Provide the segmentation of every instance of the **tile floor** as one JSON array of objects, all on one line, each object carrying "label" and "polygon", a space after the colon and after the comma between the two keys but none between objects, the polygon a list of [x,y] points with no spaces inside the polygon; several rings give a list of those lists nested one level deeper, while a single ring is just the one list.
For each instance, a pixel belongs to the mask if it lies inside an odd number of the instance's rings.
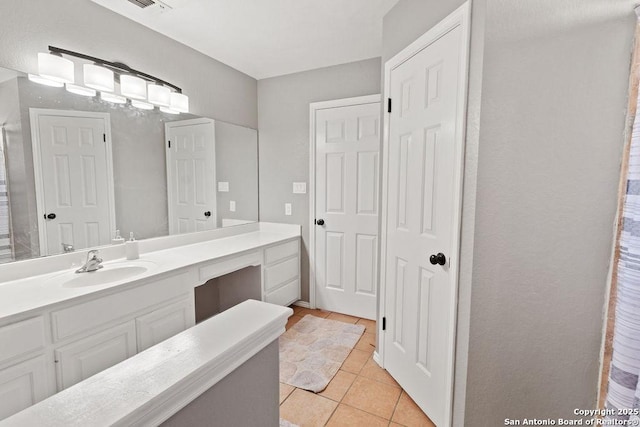
[{"label": "tile floor", "polygon": [[313,426],[329,426],[370,427],[383,426],[430,427],[435,426],[386,371],[382,369],[373,361],[372,357],[375,346],[375,321],[319,310],[312,310],[292,305],[295,314],[287,322],[287,330],[308,314],[349,323],[365,325],[365,332],[326,389],[318,395],[286,384],[280,383],[280,416],[285,419],[302,427]]}]

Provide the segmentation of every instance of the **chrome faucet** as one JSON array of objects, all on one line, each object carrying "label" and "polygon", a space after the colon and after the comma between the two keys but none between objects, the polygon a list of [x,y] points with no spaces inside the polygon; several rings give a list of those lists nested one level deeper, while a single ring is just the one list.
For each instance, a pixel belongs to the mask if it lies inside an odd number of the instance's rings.
[{"label": "chrome faucet", "polygon": [[93,272],[104,267],[101,264],[103,260],[98,257],[98,250],[90,250],[87,254],[87,259],[85,265],[84,265],[76,271],[76,273]]},{"label": "chrome faucet", "polygon": [[74,252],[74,247],[72,244],[68,244],[63,242],[61,244],[63,248],[63,252],[66,253]]}]

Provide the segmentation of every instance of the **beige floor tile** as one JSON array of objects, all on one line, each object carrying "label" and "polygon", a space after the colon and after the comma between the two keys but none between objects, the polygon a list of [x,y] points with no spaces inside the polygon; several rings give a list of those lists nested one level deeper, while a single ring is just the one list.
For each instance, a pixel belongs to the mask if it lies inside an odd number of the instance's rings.
[{"label": "beige floor tile", "polygon": [[399,423],[404,426],[411,427],[435,427],[435,425],[421,410],[403,390],[392,418],[392,421]]},{"label": "beige floor tile", "polygon": [[286,325],[286,330],[290,329],[290,328],[302,319],[302,317],[295,314],[290,317],[289,318]]},{"label": "beige floor tile", "polygon": [[379,366],[373,359],[374,358],[369,358],[359,374],[361,376],[381,382],[398,387],[400,387],[390,374],[384,369]]},{"label": "beige floor tile", "polygon": [[292,386],[287,384],[281,383],[280,382],[279,391],[279,395],[280,395],[279,399],[280,405],[292,392],[296,388]]},{"label": "beige floor tile", "polygon": [[331,416],[336,408],[338,403],[310,392],[304,391],[296,388],[280,407],[280,417],[300,426],[305,427],[324,426]]},{"label": "beige floor tile", "polygon": [[355,380],[353,384],[343,399],[342,403],[381,417],[386,419],[390,419],[394,411],[396,404],[401,393],[401,389],[393,386],[363,377],[358,376]]},{"label": "beige floor tile", "polygon": [[370,355],[370,353],[360,350],[354,349],[343,363],[340,369],[356,374],[358,374],[367,361]]},{"label": "beige floor tile", "polygon": [[306,310],[306,308],[294,305],[292,305],[288,307],[291,308],[292,308],[294,312],[294,314],[301,315],[301,312],[304,310]]},{"label": "beige floor tile", "polygon": [[365,332],[360,339],[354,348],[360,350],[370,353],[373,353],[375,349],[376,341],[375,335],[370,333]]},{"label": "beige floor tile", "polygon": [[340,404],[326,425],[329,427],[387,427],[389,421],[384,419],[349,406]]},{"label": "beige floor tile", "polygon": [[405,427],[401,425],[394,422],[391,422],[389,425],[389,427]]},{"label": "beige floor tile", "polygon": [[333,312],[327,318],[327,319],[339,321],[346,323],[354,324],[360,319],[357,317],[355,317],[343,314]]},{"label": "beige floor tile", "polygon": [[321,396],[326,397],[335,401],[339,402],[344,396],[349,388],[352,384],[356,377],[356,375],[352,373],[341,370],[339,370],[329,384],[326,389],[319,393]]},{"label": "beige floor tile", "polygon": [[307,315],[309,314],[317,317],[326,318],[331,314],[333,314],[331,312],[318,309],[314,309],[302,308],[301,309],[298,313],[302,316]]},{"label": "beige floor tile", "polygon": [[376,332],[376,322],[372,320],[364,319],[360,318],[357,323],[362,325],[365,326],[365,332],[375,334]]}]

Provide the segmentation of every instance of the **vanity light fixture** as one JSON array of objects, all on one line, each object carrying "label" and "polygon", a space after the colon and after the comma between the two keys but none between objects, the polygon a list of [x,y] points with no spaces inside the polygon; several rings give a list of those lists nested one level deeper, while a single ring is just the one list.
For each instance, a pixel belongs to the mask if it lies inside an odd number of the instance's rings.
[{"label": "vanity light fixture", "polygon": [[45,78],[38,75],[36,75],[29,73],[28,75],[28,79],[33,82],[36,83],[48,86],[60,88],[64,86],[64,83],[62,83]]},{"label": "vanity light fixture", "polygon": [[189,110],[189,97],[181,93],[172,92],[170,96],[170,108],[175,111],[183,113],[187,113]]},{"label": "vanity light fixture", "polygon": [[66,82],[65,87],[67,91],[75,94],[83,96],[92,97],[96,96],[96,91],[93,89],[80,86],[73,84],[67,83]]},{"label": "vanity light fixture", "polygon": [[74,70],[74,63],[71,61],[60,56],[49,53],[38,53],[38,70],[39,76],[61,83],[74,83],[75,79]]},{"label": "vanity light fixture", "polygon": [[122,95],[132,99],[142,100],[146,99],[147,95],[147,88],[146,81],[141,78],[131,75],[124,74],[120,76],[120,91]]},{"label": "vanity light fixture", "polygon": [[123,96],[118,95],[111,93],[101,92],[100,94],[100,98],[105,101],[108,102],[118,104],[126,104],[127,100],[128,99]]},{"label": "vanity light fixture", "polygon": [[84,85],[102,92],[114,92],[114,75],[113,71],[104,67],[92,64],[83,64],[84,81]]},{"label": "vanity light fixture", "polygon": [[155,106],[149,103],[137,100],[131,100],[131,105],[136,108],[144,110],[153,110]]},{"label": "vanity light fixture", "polygon": [[[166,113],[175,114],[189,111],[189,100],[179,87],[153,76],[134,69],[122,63],[108,61],[87,55],[55,47],[49,46],[50,53],[38,53],[38,75],[29,75],[30,80],[43,84],[59,87],[67,83],[67,90],[71,92],[86,96],[95,96],[97,91],[101,92],[101,98],[106,101],[117,103],[125,103],[127,98],[131,99],[134,107],[144,109],[153,109],[155,105],[164,108]],[[62,56],[71,56],[91,63],[83,65],[84,76],[83,81],[84,86],[75,85],[74,63]],[[114,93],[116,81],[120,83],[120,96]]]},{"label": "vanity light fixture", "polygon": [[153,104],[164,107],[170,107],[171,92],[169,88],[155,84],[148,84],[148,101]]}]

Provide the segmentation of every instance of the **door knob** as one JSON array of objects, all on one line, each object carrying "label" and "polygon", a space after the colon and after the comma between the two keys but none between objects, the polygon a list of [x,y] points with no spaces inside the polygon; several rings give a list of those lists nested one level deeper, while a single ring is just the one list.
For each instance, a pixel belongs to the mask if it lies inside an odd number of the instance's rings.
[{"label": "door knob", "polygon": [[446,258],[444,254],[442,253],[438,253],[438,254],[430,256],[429,260],[432,265],[437,265],[437,264],[442,266],[446,264]]},{"label": "door knob", "polygon": [[52,220],[56,218],[56,214],[54,213],[50,213],[46,215],[45,214],[45,219],[49,219]]},{"label": "door knob", "polygon": [[322,219],[318,219],[317,221],[316,219],[316,224],[320,226],[323,226],[325,223],[326,222]]},{"label": "door knob", "polygon": [[206,217],[210,217],[211,215],[211,211],[206,211],[205,213],[204,211],[204,216]]}]

